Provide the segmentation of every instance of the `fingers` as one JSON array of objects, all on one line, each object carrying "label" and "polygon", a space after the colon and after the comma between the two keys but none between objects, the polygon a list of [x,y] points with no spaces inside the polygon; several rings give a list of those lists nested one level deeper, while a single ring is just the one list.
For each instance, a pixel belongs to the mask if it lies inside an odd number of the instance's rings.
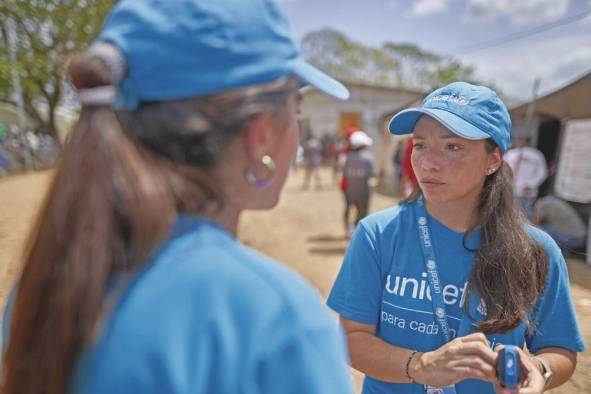
[{"label": "fingers", "polygon": [[473,341],[469,342],[464,342],[455,349],[457,353],[463,356],[467,356],[471,355],[479,357],[494,368],[497,358],[497,353],[490,349],[489,345],[478,341]]},{"label": "fingers", "polygon": [[533,363],[530,357],[521,349],[519,351],[521,361],[521,365],[523,369],[524,380],[522,384],[522,388],[517,392],[520,394],[537,394],[542,393],[545,385],[545,381],[543,377],[538,369]]},{"label": "fingers", "polygon": [[482,360],[482,358],[475,356],[466,356],[461,359],[450,362],[450,367],[458,371],[465,377],[473,378],[492,382],[496,382],[496,370],[493,365]]},{"label": "fingers", "polygon": [[490,345],[487,338],[486,337],[483,333],[473,333],[456,339],[460,341],[465,343],[472,342],[482,342],[490,346]]},{"label": "fingers", "polygon": [[[517,348],[519,355],[522,372],[521,371],[522,376],[521,387],[517,390],[511,390],[504,388],[498,384],[495,384],[495,389],[498,394],[539,394],[543,392],[545,382],[538,369],[533,364],[530,358],[521,348]],[[500,351],[505,345],[499,345],[495,347],[495,352]]]},{"label": "fingers", "polygon": [[494,384],[495,392],[497,394],[519,394],[521,393],[517,390],[512,390],[502,387],[498,382]]}]

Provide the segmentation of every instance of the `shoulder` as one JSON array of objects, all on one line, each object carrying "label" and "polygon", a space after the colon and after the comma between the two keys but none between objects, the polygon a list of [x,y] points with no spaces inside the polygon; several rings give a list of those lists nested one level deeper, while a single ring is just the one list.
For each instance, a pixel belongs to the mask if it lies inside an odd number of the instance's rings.
[{"label": "shoulder", "polygon": [[551,236],[544,231],[538,227],[531,224],[526,224],[526,231],[530,238],[544,249],[548,256],[550,262],[563,260],[562,252],[560,248]]},{"label": "shoulder", "polygon": [[402,203],[376,212],[369,215],[360,221],[360,226],[364,231],[377,237],[386,233],[390,235],[400,230],[404,230],[407,226],[404,226],[412,221],[412,202],[410,203]]},{"label": "shoulder", "polygon": [[[168,256],[163,256],[162,260],[155,263],[167,268],[168,274],[175,278],[179,283],[188,286],[198,293],[209,291],[219,292],[221,289],[237,296],[275,300],[280,303],[287,304],[299,304],[316,301],[316,294],[310,286],[297,274],[288,268],[232,239],[223,241],[194,244],[189,238],[173,246]],[[179,255],[187,258],[178,259]],[[172,262],[170,256],[177,261]]]},{"label": "shoulder", "polygon": [[[217,237],[193,232],[168,242],[147,269],[128,288],[120,312],[127,323],[135,324],[143,319],[150,319],[155,310],[180,326],[200,327],[204,324],[218,326],[233,323],[239,326],[252,326],[254,331],[273,321],[278,321],[279,315],[285,324],[297,324],[306,328],[325,321],[323,303],[315,290],[293,271],[250,249],[228,236]],[[162,329],[156,324],[152,333],[157,336]]]},{"label": "shoulder", "polygon": [[235,360],[235,356],[244,352],[265,351],[259,344],[263,337],[267,348],[276,348],[302,334],[312,332],[329,333],[336,325],[318,293],[297,274],[230,238],[207,238],[207,242],[198,234],[186,234],[168,242],[146,269],[124,288],[105,324],[100,345],[100,352],[111,362],[120,355],[123,371],[133,359],[143,361],[155,354],[167,363],[180,354],[188,357],[188,353],[215,348],[236,350],[220,356],[220,360]]}]

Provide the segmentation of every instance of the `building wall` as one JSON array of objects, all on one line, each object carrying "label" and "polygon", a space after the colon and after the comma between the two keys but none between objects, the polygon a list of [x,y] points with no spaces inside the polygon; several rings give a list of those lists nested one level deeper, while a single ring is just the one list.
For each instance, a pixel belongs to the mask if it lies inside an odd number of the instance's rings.
[{"label": "building wall", "polygon": [[375,141],[371,149],[376,159],[376,166],[381,175],[381,182],[386,191],[392,191],[396,187],[391,180],[395,178],[391,159],[400,137],[392,136],[386,130],[387,115],[403,107],[407,107],[415,103],[415,101],[422,98],[423,94],[396,89],[357,85],[348,85],[352,97],[347,101],[340,101],[329,97],[315,90],[309,90],[304,93],[300,107],[300,118],[304,127],[308,127],[315,136],[321,137],[325,134],[336,136],[342,136],[341,123],[341,113],[346,112],[360,114],[361,128]]}]

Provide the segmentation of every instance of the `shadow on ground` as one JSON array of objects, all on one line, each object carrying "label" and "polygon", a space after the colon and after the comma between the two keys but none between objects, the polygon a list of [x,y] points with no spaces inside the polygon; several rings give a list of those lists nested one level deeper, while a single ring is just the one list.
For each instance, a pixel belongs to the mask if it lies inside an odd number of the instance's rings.
[{"label": "shadow on ground", "polygon": [[311,236],[307,238],[308,243],[309,242],[343,242],[347,241],[347,239],[344,235],[340,236],[333,235],[329,234],[320,234],[322,235]]},{"label": "shadow on ground", "polygon": [[317,234],[319,235],[314,235],[307,238],[307,242],[315,245],[308,249],[308,252],[312,254],[323,255],[343,255],[346,249],[347,245],[347,239],[344,235],[324,234]]}]

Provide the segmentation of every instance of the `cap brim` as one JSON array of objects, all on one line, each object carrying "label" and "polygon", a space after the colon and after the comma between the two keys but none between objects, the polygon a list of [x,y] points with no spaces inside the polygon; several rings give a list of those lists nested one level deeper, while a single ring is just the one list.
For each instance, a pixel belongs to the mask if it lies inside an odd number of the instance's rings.
[{"label": "cap brim", "polygon": [[400,112],[393,117],[390,121],[388,127],[391,134],[401,135],[413,133],[417,121],[422,115],[426,115],[430,116],[439,122],[453,133],[463,138],[473,140],[479,140],[491,138],[491,136],[470,123],[466,121],[454,114],[445,110],[440,109],[412,108]]},{"label": "cap brim", "polygon": [[305,82],[325,93],[341,100],[347,100],[350,96],[349,90],[340,82],[299,58],[293,63],[292,68],[293,72]]}]

